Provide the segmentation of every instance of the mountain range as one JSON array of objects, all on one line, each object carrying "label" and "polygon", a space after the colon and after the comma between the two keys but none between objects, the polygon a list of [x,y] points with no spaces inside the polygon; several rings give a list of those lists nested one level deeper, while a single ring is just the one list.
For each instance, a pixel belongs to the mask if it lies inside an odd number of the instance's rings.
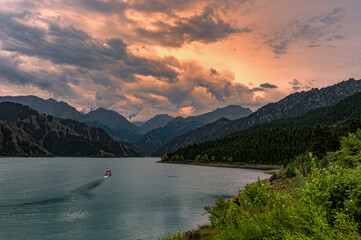
[{"label": "mountain range", "polygon": [[100,108],[93,110],[86,114],[78,111],[75,108],[64,102],[59,102],[53,99],[44,99],[34,96],[5,96],[0,98],[0,102],[14,102],[29,106],[38,112],[53,116],[60,119],[70,119],[88,124],[96,127],[100,127],[113,136],[122,141],[139,144],[142,150],[147,153],[151,153],[174,137],[193,129],[197,128],[223,117],[231,119],[236,119],[247,115],[253,112],[248,108],[243,108],[239,106],[232,105],[224,108],[219,108],[212,112],[209,112],[201,115],[184,118],[180,117],[174,118],[165,114],[160,114],[155,116],[142,124],[138,127],[130,122],[124,117],[115,111]]},{"label": "mountain range", "polygon": [[184,118],[182,117],[178,117],[174,119],[169,122],[163,127],[158,128],[146,133],[142,139],[136,143],[142,150],[144,152],[148,154],[152,154],[163,145],[175,137],[194,129],[198,128],[205,125],[205,124],[213,122],[221,118],[236,119],[244,117],[252,113],[251,109],[233,105],[228,106],[223,108],[218,108],[214,111],[203,114],[197,116],[193,116]]},{"label": "mountain range", "polygon": [[102,108],[97,109],[86,114],[79,112],[75,108],[64,102],[59,102],[53,99],[47,99],[47,100],[34,96],[5,96],[0,98],[0,102],[14,102],[26,105],[39,112],[59,118],[64,119],[70,119],[86,123],[96,127],[101,127],[110,134],[123,141],[130,142],[135,142],[143,137],[143,133],[140,128],[132,124],[125,118],[119,114],[113,111]]},{"label": "mountain range", "polygon": [[154,153],[155,156],[161,156],[167,153],[173,152],[188,145],[200,143],[216,139],[250,127],[277,119],[298,116],[309,111],[317,108],[329,106],[335,104],[341,100],[357,92],[361,92],[361,80],[350,79],[334,85],[319,89],[315,88],[307,91],[298,92],[290,95],[275,103],[268,104],[262,107],[255,112],[246,117],[231,121],[225,124],[224,121],[211,123],[191,131],[189,131],[171,140]]},{"label": "mountain range", "polygon": [[[286,164],[294,157],[307,151],[311,151],[312,145],[312,138],[319,138],[321,134],[326,138],[321,141],[326,144],[323,152],[339,150],[339,140],[341,136],[345,136],[349,132],[354,132],[357,128],[361,128],[361,93],[359,92],[342,100],[336,104],[326,107],[318,108],[296,117],[280,119],[254,126],[239,132],[214,140],[189,146],[181,149],[173,153],[168,154],[167,159],[175,161],[199,160],[208,161],[227,161],[231,157],[232,161],[239,162],[245,162],[261,164]],[[316,136],[316,128],[318,132]]]},{"label": "mountain range", "polygon": [[[133,124],[117,112],[103,108],[96,109],[86,114],[80,112],[65,102],[59,102],[53,99],[45,100],[35,96],[10,96],[0,97],[0,102],[14,102],[29,106],[43,116],[55,117],[53,121],[65,128],[72,128],[80,137],[87,137],[87,135],[79,132],[81,122],[85,127],[97,129],[111,138],[115,142],[122,143],[126,142],[135,143],[144,153],[158,156],[175,151],[186,146],[216,139],[244,130],[257,125],[279,119],[299,116],[314,109],[330,106],[361,90],[361,80],[350,79],[331,86],[319,89],[315,88],[308,91],[294,93],[277,102],[268,104],[253,112],[248,108],[232,105],[203,114],[184,118],[180,117],[174,118],[165,114],[160,114],[137,126]],[[19,139],[28,139],[30,143],[37,147],[46,154],[55,154],[54,149],[50,150],[44,147],[43,142],[31,142],[24,132],[13,127],[26,126],[23,124],[10,126],[3,118],[1,123],[10,131],[19,133]],[[135,155],[139,153],[139,149],[134,148],[127,155]],[[132,149],[135,145],[129,144],[126,148]],[[88,140],[94,142],[95,139],[88,137]],[[44,138],[49,134],[45,132]],[[76,132],[73,127],[78,128]]]},{"label": "mountain range", "polygon": [[141,152],[139,148],[132,144],[117,141],[103,130],[74,120],[66,119],[57,119],[50,115],[41,114],[27,106],[16,103],[4,102],[0,104],[0,155],[19,156],[81,156],[104,157],[118,157],[141,156]]}]

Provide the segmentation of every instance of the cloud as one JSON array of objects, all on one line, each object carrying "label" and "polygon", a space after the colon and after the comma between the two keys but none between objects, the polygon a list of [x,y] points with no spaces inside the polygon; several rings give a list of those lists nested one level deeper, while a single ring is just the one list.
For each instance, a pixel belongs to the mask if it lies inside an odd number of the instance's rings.
[{"label": "cloud", "polygon": [[293,91],[305,90],[309,90],[313,84],[310,80],[307,84],[306,84],[302,82],[297,79],[293,79],[293,80],[289,82],[290,87],[291,86]]},{"label": "cloud", "polygon": [[[54,22],[44,19],[40,19],[32,14],[26,12],[19,14],[8,14],[0,13],[0,36],[1,46],[4,51],[15,52],[29,56],[33,56],[48,60],[55,64],[62,65],[70,65],[91,70],[105,70],[112,68],[114,74],[126,81],[135,81],[134,74],[146,75],[150,75],[173,81],[177,74],[173,69],[168,66],[164,59],[148,59],[132,55],[128,50],[126,44],[120,39],[110,39],[102,40],[93,38],[85,32],[72,27],[63,27]],[[40,21],[46,27],[29,26],[26,22],[35,20]]]},{"label": "cloud", "polygon": [[[77,29],[71,26],[67,27],[63,27],[52,21],[40,18],[30,13],[25,12],[20,14],[9,14],[0,13],[0,32],[1,50],[27,56],[34,57],[49,61],[59,67],[70,66],[78,68],[77,71],[103,71],[124,81],[136,81],[135,75],[150,75],[166,81],[174,81],[177,76],[177,72],[171,64],[177,64],[174,59],[171,61],[165,58],[151,59],[136,56],[129,52],[125,43],[120,39],[108,39],[102,40],[94,38],[85,32]],[[28,24],[32,21],[40,21],[44,27],[32,26]]]},{"label": "cloud", "polygon": [[254,92],[259,91],[263,91],[266,89],[258,87],[255,87],[250,90],[252,91],[256,91]]},{"label": "cloud", "polygon": [[[214,69],[211,71],[192,61],[181,62],[178,80],[174,82],[161,82],[153,77],[142,77],[138,82],[131,82],[123,84],[121,91],[109,90],[100,95],[97,95],[97,105],[102,104],[111,109],[116,110],[126,116],[137,114],[137,119],[143,119],[160,112],[169,114],[175,116],[180,114],[184,116],[191,113],[196,114],[200,114],[212,110],[217,107],[221,107],[232,104],[247,106],[259,106],[270,100],[268,91],[265,91],[262,97],[256,96],[255,92],[250,88],[240,83],[236,83],[233,74],[229,72]],[[126,93],[124,98],[117,98],[122,93]]]},{"label": "cloud", "polygon": [[345,16],[343,8],[335,8],[330,12],[312,17],[307,19],[303,19],[293,20],[284,27],[270,34],[264,36],[266,40],[262,43],[271,48],[277,58],[278,57],[287,54],[289,48],[297,42],[302,42],[306,46],[310,48],[321,47],[323,42],[327,41],[338,40],[342,40],[343,36],[339,34],[335,34],[335,32],[339,31],[337,24],[341,22]]},{"label": "cloud", "polygon": [[179,108],[178,114],[179,112],[179,115],[183,116],[187,117],[185,116],[190,116],[194,114],[195,111],[194,107],[190,106],[186,106],[188,107],[184,107],[180,109]]},{"label": "cloud", "polygon": [[[118,111],[125,116],[136,115],[138,119],[157,112],[186,115],[191,113],[200,114],[206,111],[212,110],[211,101],[217,107],[221,107],[231,104],[238,104],[249,106],[258,106],[266,100],[255,96],[253,90],[240,83],[236,83],[233,73],[226,71],[205,68],[195,61],[180,61],[173,56],[148,58],[135,55],[129,50],[129,46],[121,38],[99,39],[86,32],[72,26],[62,25],[54,21],[29,12],[20,13],[0,13],[0,36],[1,52],[4,56],[0,61],[1,77],[14,84],[35,86],[40,89],[49,91],[57,98],[76,101],[78,105],[96,108],[103,107]],[[175,29],[187,28],[191,29],[192,35],[182,40],[193,39],[200,41],[216,41],[223,33],[222,29],[228,27],[230,32],[235,31],[228,23],[212,18],[217,15],[212,9],[207,9],[199,15],[181,20]],[[216,24],[221,29],[216,29],[208,36],[205,29]],[[198,34],[196,30],[196,22],[200,23],[201,28]]]},{"label": "cloud", "polygon": [[[65,73],[61,70],[52,70],[47,63],[38,59],[30,58],[21,56],[15,53],[11,53],[0,51],[0,79],[5,79],[9,82],[13,84],[20,85],[33,85],[37,87],[42,90],[50,91],[56,96],[74,96],[74,92],[67,82],[67,78]],[[37,69],[26,67],[33,64],[37,64]]]},{"label": "cloud", "polygon": [[144,39],[148,39],[163,46],[172,47],[180,47],[185,44],[195,41],[206,43],[215,42],[221,39],[223,39],[234,33],[249,33],[252,31],[249,27],[239,28],[231,26],[231,24],[222,19],[215,9],[207,7],[198,15],[194,15],[190,17],[182,17],[178,19],[173,23],[169,24],[163,21],[157,21],[153,26],[156,30],[149,30],[145,28],[137,28],[136,32],[138,36]]},{"label": "cloud", "polygon": [[264,83],[259,85],[261,86],[259,87],[263,88],[267,88],[272,89],[277,88],[279,87],[273,84],[268,83]]}]

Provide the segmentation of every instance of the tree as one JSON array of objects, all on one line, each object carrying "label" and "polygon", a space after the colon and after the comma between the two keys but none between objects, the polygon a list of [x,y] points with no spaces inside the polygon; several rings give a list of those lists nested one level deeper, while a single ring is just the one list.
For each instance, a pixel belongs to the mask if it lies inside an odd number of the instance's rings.
[{"label": "tree", "polygon": [[358,130],[356,129],[361,129],[361,120],[359,119],[354,119],[354,118],[350,120],[349,127],[349,131],[350,133],[354,133]]},{"label": "tree", "polygon": [[318,124],[312,134],[311,141],[311,152],[320,159],[321,159],[325,156],[326,152],[326,148],[325,133],[324,129],[319,125]]}]

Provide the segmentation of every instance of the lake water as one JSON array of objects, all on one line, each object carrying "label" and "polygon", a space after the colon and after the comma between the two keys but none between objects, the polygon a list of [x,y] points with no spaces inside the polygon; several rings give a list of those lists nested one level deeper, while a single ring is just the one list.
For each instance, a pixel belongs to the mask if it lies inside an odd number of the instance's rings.
[{"label": "lake water", "polygon": [[[220,196],[229,197],[235,195],[239,189],[259,178],[263,179],[270,176],[259,170],[253,170],[167,164],[156,163],[157,158],[129,158],[125,159],[117,158],[108,159],[84,158],[0,158],[0,240],[20,240],[24,238],[28,240],[61,240],[70,239],[74,240],[113,239],[156,239],[167,232],[190,229],[207,222],[207,216],[202,215],[204,206],[214,204]],[[102,175],[107,167],[111,168],[113,176],[105,180]]]}]

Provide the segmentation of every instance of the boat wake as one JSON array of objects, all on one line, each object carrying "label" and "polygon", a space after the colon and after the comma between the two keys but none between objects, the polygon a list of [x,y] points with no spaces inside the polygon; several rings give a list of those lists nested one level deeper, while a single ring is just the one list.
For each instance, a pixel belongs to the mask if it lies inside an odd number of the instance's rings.
[{"label": "boat wake", "polygon": [[70,194],[63,196],[52,198],[39,200],[35,201],[31,201],[23,203],[12,204],[8,205],[0,205],[0,207],[27,207],[37,205],[45,205],[62,203],[84,199],[88,199],[92,197],[91,191],[103,183],[104,179],[102,178],[103,179],[98,179],[87,183],[76,188],[70,191]]}]

